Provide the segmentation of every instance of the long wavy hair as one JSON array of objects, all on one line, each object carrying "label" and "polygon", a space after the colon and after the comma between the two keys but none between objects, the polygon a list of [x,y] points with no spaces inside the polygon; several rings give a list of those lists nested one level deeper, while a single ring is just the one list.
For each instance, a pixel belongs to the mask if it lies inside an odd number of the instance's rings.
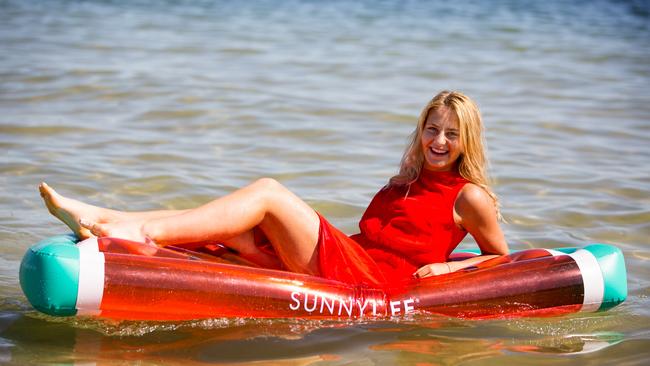
[{"label": "long wavy hair", "polygon": [[427,119],[431,111],[435,111],[444,106],[453,111],[459,123],[459,135],[462,151],[458,159],[457,166],[458,171],[461,176],[484,190],[493,200],[499,219],[501,219],[499,199],[490,187],[490,180],[487,173],[487,160],[485,152],[482,120],[477,104],[467,96],[457,91],[442,91],[433,98],[424,108],[420,114],[416,128],[410,137],[410,141],[401,160],[399,172],[389,180],[389,186],[408,186],[417,180],[423,167],[424,161],[424,153],[422,149],[421,140]]}]

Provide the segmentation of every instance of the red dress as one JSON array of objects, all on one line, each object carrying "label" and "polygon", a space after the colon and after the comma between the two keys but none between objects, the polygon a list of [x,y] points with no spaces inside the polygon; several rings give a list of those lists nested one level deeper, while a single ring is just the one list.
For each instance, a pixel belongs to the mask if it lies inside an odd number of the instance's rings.
[{"label": "red dress", "polygon": [[467,233],[455,224],[453,216],[453,206],[459,191],[468,182],[456,172],[435,172],[423,170],[417,181],[406,187],[385,187],[376,194],[359,223],[360,233],[349,237],[334,227],[322,217],[318,245],[320,270],[323,277],[359,285],[381,286],[390,283],[397,283],[409,278],[419,268],[429,263],[444,262]]}]

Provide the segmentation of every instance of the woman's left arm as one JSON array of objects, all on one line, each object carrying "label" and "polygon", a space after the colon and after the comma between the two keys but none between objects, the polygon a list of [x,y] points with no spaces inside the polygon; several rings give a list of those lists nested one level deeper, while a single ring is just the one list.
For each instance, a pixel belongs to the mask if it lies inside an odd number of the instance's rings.
[{"label": "woman's left arm", "polygon": [[468,183],[459,193],[454,206],[454,218],[456,222],[472,235],[481,250],[482,255],[504,255],[508,254],[508,247],[503,233],[498,222],[497,212],[494,201],[484,190],[474,184]]},{"label": "woman's left arm", "polygon": [[481,251],[482,255],[459,261],[440,263],[433,263],[422,267],[415,272],[413,276],[421,278],[453,272],[508,253],[508,246],[498,222],[496,207],[491,197],[480,187],[470,183],[465,185],[459,193],[454,206],[454,218],[457,224],[461,226],[470,233],[477,243]]}]

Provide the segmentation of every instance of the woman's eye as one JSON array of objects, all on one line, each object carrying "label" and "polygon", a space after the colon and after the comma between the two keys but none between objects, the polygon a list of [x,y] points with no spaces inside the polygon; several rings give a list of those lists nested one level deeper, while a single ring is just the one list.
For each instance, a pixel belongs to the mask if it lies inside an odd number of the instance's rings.
[{"label": "woman's eye", "polygon": [[458,133],[454,132],[449,132],[451,133],[447,133],[447,137],[450,138],[454,138],[454,139],[458,137]]}]

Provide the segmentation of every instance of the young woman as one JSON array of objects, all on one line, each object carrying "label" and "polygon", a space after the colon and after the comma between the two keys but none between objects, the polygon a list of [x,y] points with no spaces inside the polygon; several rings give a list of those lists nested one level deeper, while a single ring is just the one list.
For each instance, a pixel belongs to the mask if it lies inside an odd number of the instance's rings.
[{"label": "young woman", "polygon": [[[39,188],[48,210],[67,225],[81,238],[93,236],[110,236],[163,246],[210,242],[219,242],[236,251],[243,257],[262,266],[321,276],[360,285],[385,285],[412,277],[425,277],[452,272],[509,252],[499,223],[498,199],[488,186],[480,113],[475,103],[462,93],[443,91],[434,97],[423,110],[401,163],[400,171],[375,196],[360,221],[360,233],[349,237],[335,228],[299,198],[273,179],[263,178],[239,190],[194,209],[138,212],[123,212],[90,205],[60,195],[43,182]],[[482,255],[464,261],[448,262],[448,256],[469,231],[481,249]],[[269,243],[273,250],[264,250],[264,243]]]}]

